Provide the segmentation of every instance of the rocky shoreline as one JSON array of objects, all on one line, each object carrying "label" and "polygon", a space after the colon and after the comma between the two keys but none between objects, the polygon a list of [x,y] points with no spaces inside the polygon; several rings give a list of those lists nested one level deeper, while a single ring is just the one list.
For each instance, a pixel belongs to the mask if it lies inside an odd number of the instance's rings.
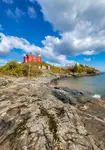
[{"label": "rocky shoreline", "polygon": [[57,80],[67,77],[77,77],[90,76],[97,76],[103,74],[102,72],[97,72],[92,74],[82,73],[76,73],[62,74],[58,74],[54,75],[57,77],[52,80]]},{"label": "rocky shoreline", "polygon": [[105,150],[105,106],[105,102],[99,99],[98,100],[94,99],[87,94],[82,93],[76,90],[72,90],[67,88],[56,87],[56,83],[54,77],[55,76],[44,76],[30,79],[24,78],[18,78],[10,77],[0,78],[0,150]]},{"label": "rocky shoreline", "polygon": [[52,76],[54,76],[52,80],[51,79],[51,84],[53,84],[57,85],[59,83],[57,81],[61,80],[60,79],[72,77],[78,77],[91,76],[97,76],[103,74],[102,72],[98,72],[94,74],[81,73],[77,73],[65,74],[52,74]]}]

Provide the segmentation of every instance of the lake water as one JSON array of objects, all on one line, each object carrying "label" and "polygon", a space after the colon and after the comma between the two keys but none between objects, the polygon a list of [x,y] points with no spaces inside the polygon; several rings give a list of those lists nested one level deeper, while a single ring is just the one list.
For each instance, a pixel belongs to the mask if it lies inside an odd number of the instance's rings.
[{"label": "lake water", "polygon": [[94,95],[100,95],[101,97],[105,97],[105,74],[103,74],[96,76],[92,76],[78,77],[74,77],[64,78],[58,81],[59,86],[63,86],[68,87],[74,89],[76,89],[82,92],[82,91],[84,92],[88,92],[93,94]]}]

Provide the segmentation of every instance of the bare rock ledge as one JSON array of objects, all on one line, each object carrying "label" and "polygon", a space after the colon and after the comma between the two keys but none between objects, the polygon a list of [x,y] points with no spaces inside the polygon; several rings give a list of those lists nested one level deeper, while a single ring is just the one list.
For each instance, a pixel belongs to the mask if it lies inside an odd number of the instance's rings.
[{"label": "bare rock ledge", "polygon": [[[97,141],[97,137],[96,137],[89,132],[85,126],[82,115],[80,115],[81,111],[74,105],[70,105],[73,103],[66,103],[56,97],[52,92],[52,88],[47,84],[51,78],[47,77],[42,77],[34,78],[30,80],[23,78],[13,78],[7,77],[9,78],[4,78],[0,79],[0,150],[105,150],[105,143],[102,141]],[[103,127],[105,130],[105,126],[103,123]],[[91,121],[91,116],[89,121]]]}]

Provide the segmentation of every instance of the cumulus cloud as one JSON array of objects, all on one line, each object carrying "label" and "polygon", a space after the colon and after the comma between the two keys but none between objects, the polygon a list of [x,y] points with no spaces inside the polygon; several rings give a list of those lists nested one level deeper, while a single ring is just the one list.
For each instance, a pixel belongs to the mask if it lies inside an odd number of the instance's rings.
[{"label": "cumulus cloud", "polygon": [[56,63],[55,61],[55,63],[48,61],[46,62],[48,63],[55,66],[59,67],[63,67],[72,66],[78,63],[74,61],[68,61],[67,63],[63,63],[59,62],[61,63]]},{"label": "cumulus cloud", "polygon": [[0,55],[7,55],[10,51],[11,50],[16,48],[17,50],[18,48],[23,50],[27,52],[39,52],[40,50],[41,49],[36,46],[32,44],[31,44],[26,40],[22,38],[20,38],[13,36],[6,36],[2,33],[0,33]]},{"label": "cumulus cloud", "polygon": [[95,54],[94,50],[88,50],[82,53],[85,55],[91,55]]},{"label": "cumulus cloud", "polygon": [[45,47],[41,48],[35,45],[30,43],[25,39],[13,36],[7,36],[2,33],[0,33],[0,56],[4,56],[8,55],[11,50],[15,49],[19,49],[23,50],[23,51],[28,53],[31,52],[36,53],[40,53],[40,51],[42,55],[48,59],[48,61],[53,63],[58,64],[65,66],[74,64],[76,63],[75,61],[71,61],[67,60],[66,56],[64,55],[56,55],[56,53],[52,50],[54,49],[51,49],[45,45],[43,46]]},{"label": "cumulus cloud", "polygon": [[46,40],[43,41],[44,45],[49,49],[50,49],[55,53],[68,56],[66,55],[74,56],[82,54],[87,55],[93,55],[105,51],[105,0],[97,0],[99,1],[93,0],[56,0],[37,0],[37,1],[40,5],[42,9],[42,12],[44,16],[44,19],[50,22],[53,26],[54,30],[58,30],[61,34],[61,38],[60,38],[49,36],[46,37]]},{"label": "cumulus cloud", "polygon": [[34,8],[35,7],[28,7],[28,14],[30,18],[36,18],[36,12]]},{"label": "cumulus cloud", "polygon": [[91,22],[92,20],[92,24],[99,23],[98,20],[100,20],[104,19],[105,15],[104,13],[105,11],[105,1],[103,0],[97,0],[99,1],[93,0],[61,0],[55,1],[57,0],[37,0],[37,2],[41,5],[42,9],[42,11],[46,20],[53,24],[54,27],[58,30],[68,31],[69,29],[69,31],[73,28],[74,28],[77,23],[81,21],[88,22],[86,21]]},{"label": "cumulus cloud", "polygon": [[4,3],[11,4],[13,3],[13,0],[3,0]]},{"label": "cumulus cloud", "polygon": [[88,55],[92,55],[97,54],[101,52],[105,51],[105,37],[104,35],[100,37],[99,36],[91,38],[91,37],[82,38],[80,39],[79,37],[79,39],[74,36],[73,33],[67,32],[66,32],[61,35],[62,37],[61,39],[56,37],[48,36],[46,37],[44,41],[42,41],[45,46],[46,47],[52,50],[54,53],[59,54],[65,55],[68,56],[76,56],[81,54]]},{"label": "cumulus cloud", "polygon": [[84,60],[88,62],[91,61],[91,58],[84,58]]}]

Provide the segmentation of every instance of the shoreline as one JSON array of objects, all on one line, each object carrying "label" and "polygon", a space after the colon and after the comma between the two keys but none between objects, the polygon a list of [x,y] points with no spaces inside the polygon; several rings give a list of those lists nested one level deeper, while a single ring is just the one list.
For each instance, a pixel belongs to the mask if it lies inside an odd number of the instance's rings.
[{"label": "shoreline", "polygon": [[[59,87],[67,87],[71,89],[77,89],[78,91],[82,91],[78,89],[78,86],[77,88],[72,86],[72,84],[65,82],[67,83],[62,82],[62,78],[63,79],[67,78],[65,79],[69,78],[68,79],[71,77],[75,79],[75,78],[79,78],[82,77],[80,78],[84,77],[88,77],[91,76],[89,77],[99,76],[103,74],[105,74],[105,73],[101,73],[97,75],[92,76],[94,75],[89,75],[81,76],[83,75],[79,76],[75,76],[77,77],[69,75],[68,77],[67,75],[65,76],[60,75],[62,76],[58,76],[51,80],[51,84],[56,86]],[[85,90],[84,92],[87,92],[91,94],[91,96],[95,97],[96,99],[96,95],[98,99],[99,97],[104,100],[105,100],[105,96],[98,94],[93,92],[93,94],[91,91],[89,92]]]},{"label": "shoreline", "polygon": [[60,74],[56,74],[54,75],[53,73],[54,79],[51,80],[53,80],[52,83],[55,79],[55,81],[63,78],[76,77],[81,77],[88,76],[86,77],[91,76],[98,76],[102,74],[105,74],[105,73],[99,72],[101,73],[95,74],[84,74],[80,73],[74,74],[68,74],[70,75],[66,74],[60,75],[62,74],[58,75]]}]

